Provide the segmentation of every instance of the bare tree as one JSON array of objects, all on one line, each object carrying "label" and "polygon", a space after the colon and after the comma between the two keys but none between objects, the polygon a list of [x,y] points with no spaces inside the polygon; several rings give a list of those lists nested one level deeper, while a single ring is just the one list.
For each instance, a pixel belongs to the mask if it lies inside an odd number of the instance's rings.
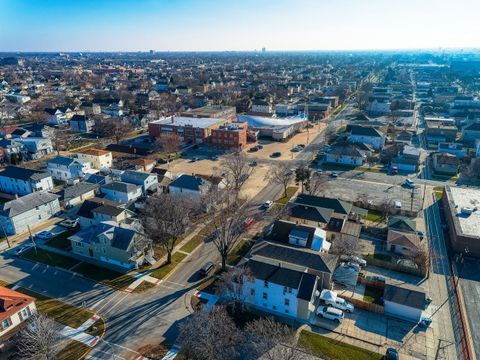
[{"label": "bare tree", "polygon": [[240,357],[240,346],[243,342],[243,338],[242,334],[236,326],[232,319],[228,314],[224,307],[216,306],[210,311],[198,311],[179,326],[179,334],[177,341],[181,348],[181,353],[188,358],[208,360],[234,360]]},{"label": "bare tree", "polygon": [[359,244],[358,239],[352,236],[349,236],[341,235],[337,237],[336,236],[334,242],[333,240],[333,245],[332,252],[335,252],[336,254],[349,255],[354,255],[358,252]]},{"label": "bare tree", "polygon": [[313,173],[309,181],[309,185],[307,190],[310,195],[318,195],[321,191],[322,187],[324,187],[324,180],[321,175]]},{"label": "bare tree", "polygon": [[60,155],[60,151],[67,151],[69,148],[70,140],[71,142],[73,136],[72,135],[67,128],[56,128],[58,129],[54,129],[50,136],[50,139],[52,143],[53,148],[57,151],[57,155]]},{"label": "bare tree", "polygon": [[284,190],[284,196],[287,197],[287,189],[288,185],[293,178],[293,171],[291,170],[288,162],[282,162],[274,164],[265,178],[275,184],[282,185]]},{"label": "bare tree", "polygon": [[246,348],[244,352],[246,358],[250,359],[281,360],[299,360],[307,358],[306,353],[296,347],[295,331],[287,326],[276,321],[272,318],[259,318],[247,324],[245,328],[245,342]]},{"label": "bare tree", "polygon": [[227,256],[234,246],[245,230],[245,222],[249,216],[249,203],[239,201],[236,191],[228,190],[223,190],[208,194],[208,210],[211,220],[211,225],[213,229],[211,237],[213,243],[221,256],[222,266],[222,270],[225,271],[226,267]]},{"label": "bare tree", "polygon": [[329,124],[326,129],[325,128],[323,135],[325,145],[326,144],[330,144],[335,138],[337,131],[336,126],[332,124]]},{"label": "bare tree", "polygon": [[173,133],[162,133],[159,138],[156,139],[156,146],[158,150],[168,154],[173,153],[179,151],[181,147],[181,143],[180,138],[177,134]]},{"label": "bare tree", "polygon": [[28,321],[28,324],[19,335],[18,350],[18,355],[23,359],[53,359],[54,356],[60,344],[61,340],[59,329],[55,322],[44,315],[36,312]]},{"label": "bare tree", "polygon": [[180,197],[173,197],[171,194],[162,194],[149,197],[141,214],[141,220],[145,235],[151,239],[153,243],[159,245],[167,254],[167,263],[171,263],[173,250],[180,236],[185,233],[190,224],[190,213],[192,209],[187,203],[187,199]]},{"label": "bare tree", "polygon": [[120,140],[128,136],[128,135],[133,129],[130,123],[121,121],[118,119],[96,119],[95,124],[95,131],[103,137],[114,138],[117,144],[121,141]]},{"label": "bare tree", "polygon": [[246,181],[249,177],[252,172],[252,168],[249,163],[248,159],[243,152],[233,152],[223,158],[220,165],[222,170],[224,174],[225,182],[228,189],[234,191],[237,195]]},{"label": "bare tree", "polygon": [[248,267],[244,266],[237,266],[232,268],[228,271],[223,273],[221,277],[220,283],[217,289],[217,294],[223,297],[227,302],[232,304],[234,311],[243,311],[246,297],[249,286],[254,280],[253,276]]}]

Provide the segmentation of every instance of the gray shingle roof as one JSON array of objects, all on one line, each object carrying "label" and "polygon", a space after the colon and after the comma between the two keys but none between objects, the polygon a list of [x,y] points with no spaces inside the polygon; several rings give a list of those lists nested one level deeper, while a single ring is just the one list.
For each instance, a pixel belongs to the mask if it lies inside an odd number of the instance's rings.
[{"label": "gray shingle roof", "polygon": [[205,182],[205,180],[201,178],[196,176],[186,175],[182,175],[179,177],[170,184],[170,187],[174,187],[183,189],[187,189],[191,190],[198,191]]},{"label": "gray shingle roof", "polygon": [[47,172],[35,170],[14,166],[7,166],[4,170],[0,172],[0,176],[12,178],[25,181],[30,180],[36,181],[52,176]]},{"label": "gray shingle roof", "polygon": [[67,187],[63,190],[60,193],[62,200],[67,201],[73,199],[98,188],[98,185],[87,183],[78,183],[74,185]]},{"label": "gray shingle roof", "polygon": [[47,192],[36,192],[24,196],[14,200],[9,201],[1,205],[0,211],[4,216],[8,217],[12,217],[30,210],[35,208],[35,207],[43,205],[56,200],[60,196]]},{"label": "gray shingle roof", "polygon": [[101,186],[101,189],[104,189],[116,191],[125,193],[129,193],[137,191],[140,187],[136,185],[129,183],[122,182],[118,181],[115,181],[108,184]]},{"label": "gray shingle roof", "polygon": [[388,301],[423,310],[425,309],[425,305],[426,297],[425,293],[423,289],[419,287],[410,285],[400,285],[386,284],[383,297],[385,301]]}]

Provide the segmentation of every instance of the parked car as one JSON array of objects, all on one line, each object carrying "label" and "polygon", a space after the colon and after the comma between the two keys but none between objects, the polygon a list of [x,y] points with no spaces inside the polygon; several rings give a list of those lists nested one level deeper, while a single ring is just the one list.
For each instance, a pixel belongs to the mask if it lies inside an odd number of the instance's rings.
[{"label": "parked car", "polygon": [[343,311],[329,306],[320,306],[317,310],[317,315],[324,318],[331,320],[336,321],[339,323],[344,319],[344,315]]},{"label": "parked car", "polygon": [[197,157],[193,157],[190,161],[191,162],[195,162],[199,160]]},{"label": "parked car", "polygon": [[262,206],[262,208],[267,209],[268,209],[273,205],[273,201],[269,200],[267,200]]},{"label": "parked car", "polygon": [[328,154],[327,153],[323,151],[318,154],[320,157],[324,157]]},{"label": "parked car", "polygon": [[67,228],[73,228],[77,227],[79,219],[77,218],[75,219],[66,219],[59,223],[59,225],[60,225]]},{"label": "parked car", "polygon": [[14,253],[15,256],[20,256],[24,253],[26,252],[33,247],[33,244],[26,244],[22,245],[15,250]]},{"label": "parked car", "polygon": [[405,186],[409,188],[415,188],[416,185],[415,184],[412,180],[407,178],[404,183],[404,187]]},{"label": "parked car", "polygon": [[393,166],[392,170],[392,174],[398,174],[398,167],[397,166]]},{"label": "parked car", "polygon": [[399,356],[397,350],[393,348],[388,348],[386,351],[386,356],[385,356],[387,360],[398,360],[399,358]]},{"label": "parked car", "polygon": [[281,152],[275,152],[271,154],[272,159],[273,158],[277,158],[281,156]]},{"label": "parked car", "polygon": [[251,147],[249,150],[249,152],[257,152],[259,150],[257,146],[253,146],[255,147]]},{"label": "parked car", "polygon": [[292,148],[291,151],[292,152],[299,152],[303,149],[297,146],[296,146]]},{"label": "parked car", "polygon": [[325,303],[343,311],[348,313],[352,313],[354,310],[354,306],[352,303],[348,302],[342,298],[338,297],[334,300],[336,301],[330,300],[326,300]]},{"label": "parked car", "polygon": [[213,157],[212,155],[210,159],[214,161],[218,160],[218,156],[217,155],[213,155]]},{"label": "parked car", "polygon": [[332,172],[330,175],[330,177],[335,178],[339,177],[337,176],[339,175],[335,172]]},{"label": "parked car", "polygon": [[256,147],[258,150],[263,149],[263,145],[257,144]]},{"label": "parked car", "polygon": [[215,264],[213,262],[209,261],[205,263],[200,270],[200,275],[205,277],[206,276],[215,268]]},{"label": "parked car", "polygon": [[356,263],[361,267],[365,267],[367,265],[367,261],[357,256],[352,255],[349,259],[351,260],[349,261]]},{"label": "parked car", "polygon": [[420,240],[423,240],[424,236],[424,233],[421,231],[417,231],[417,235]]},{"label": "parked car", "polygon": [[352,268],[359,272],[360,272],[361,268],[359,264],[354,262],[349,262],[344,266]]},{"label": "parked car", "polygon": [[304,144],[298,144],[297,146],[303,149],[307,146]]},{"label": "parked car", "polygon": [[395,201],[394,203],[394,207],[397,209],[401,209],[402,207],[402,205],[400,201]]},{"label": "parked car", "polygon": [[369,280],[381,282],[385,282],[385,278],[383,277],[372,275],[374,276],[366,276],[366,279]]},{"label": "parked car", "polygon": [[254,167],[258,165],[257,161],[255,160],[253,160],[250,164],[250,166]]},{"label": "parked car", "polygon": [[51,232],[47,231],[42,231],[42,232],[35,234],[35,238],[45,240],[53,238],[53,234]]}]

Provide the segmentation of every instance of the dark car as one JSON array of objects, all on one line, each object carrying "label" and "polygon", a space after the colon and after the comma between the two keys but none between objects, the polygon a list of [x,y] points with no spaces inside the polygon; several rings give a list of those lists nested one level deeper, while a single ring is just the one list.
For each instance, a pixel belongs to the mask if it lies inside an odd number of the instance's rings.
[{"label": "dark car", "polygon": [[271,154],[272,159],[273,158],[277,158],[281,156],[281,152],[275,152]]},{"label": "dark car", "polygon": [[254,146],[255,147],[252,147],[248,150],[251,152],[257,152],[258,151],[258,147]]},{"label": "dark car", "polygon": [[202,276],[206,276],[214,269],[215,265],[213,262],[209,261],[208,262],[204,264],[200,270],[200,275]]},{"label": "dark car", "polygon": [[386,359],[389,360],[398,360],[399,358],[399,356],[397,350],[393,348],[388,348],[386,352]]},{"label": "dark car", "polygon": [[259,149],[263,149],[263,145],[258,144],[256,145],[257,149],[261,150]]}]

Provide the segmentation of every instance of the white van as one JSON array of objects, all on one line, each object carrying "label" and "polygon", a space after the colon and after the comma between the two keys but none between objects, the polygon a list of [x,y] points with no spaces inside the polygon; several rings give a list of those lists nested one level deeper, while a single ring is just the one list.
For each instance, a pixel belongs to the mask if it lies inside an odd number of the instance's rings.
[{"label": "white van", "polygon": [[317,308],[317,315],[324,318],[339,322],[340,323],[344,319],[344,315],[343,311],[340,310],[333,307],[321,306]]}]

